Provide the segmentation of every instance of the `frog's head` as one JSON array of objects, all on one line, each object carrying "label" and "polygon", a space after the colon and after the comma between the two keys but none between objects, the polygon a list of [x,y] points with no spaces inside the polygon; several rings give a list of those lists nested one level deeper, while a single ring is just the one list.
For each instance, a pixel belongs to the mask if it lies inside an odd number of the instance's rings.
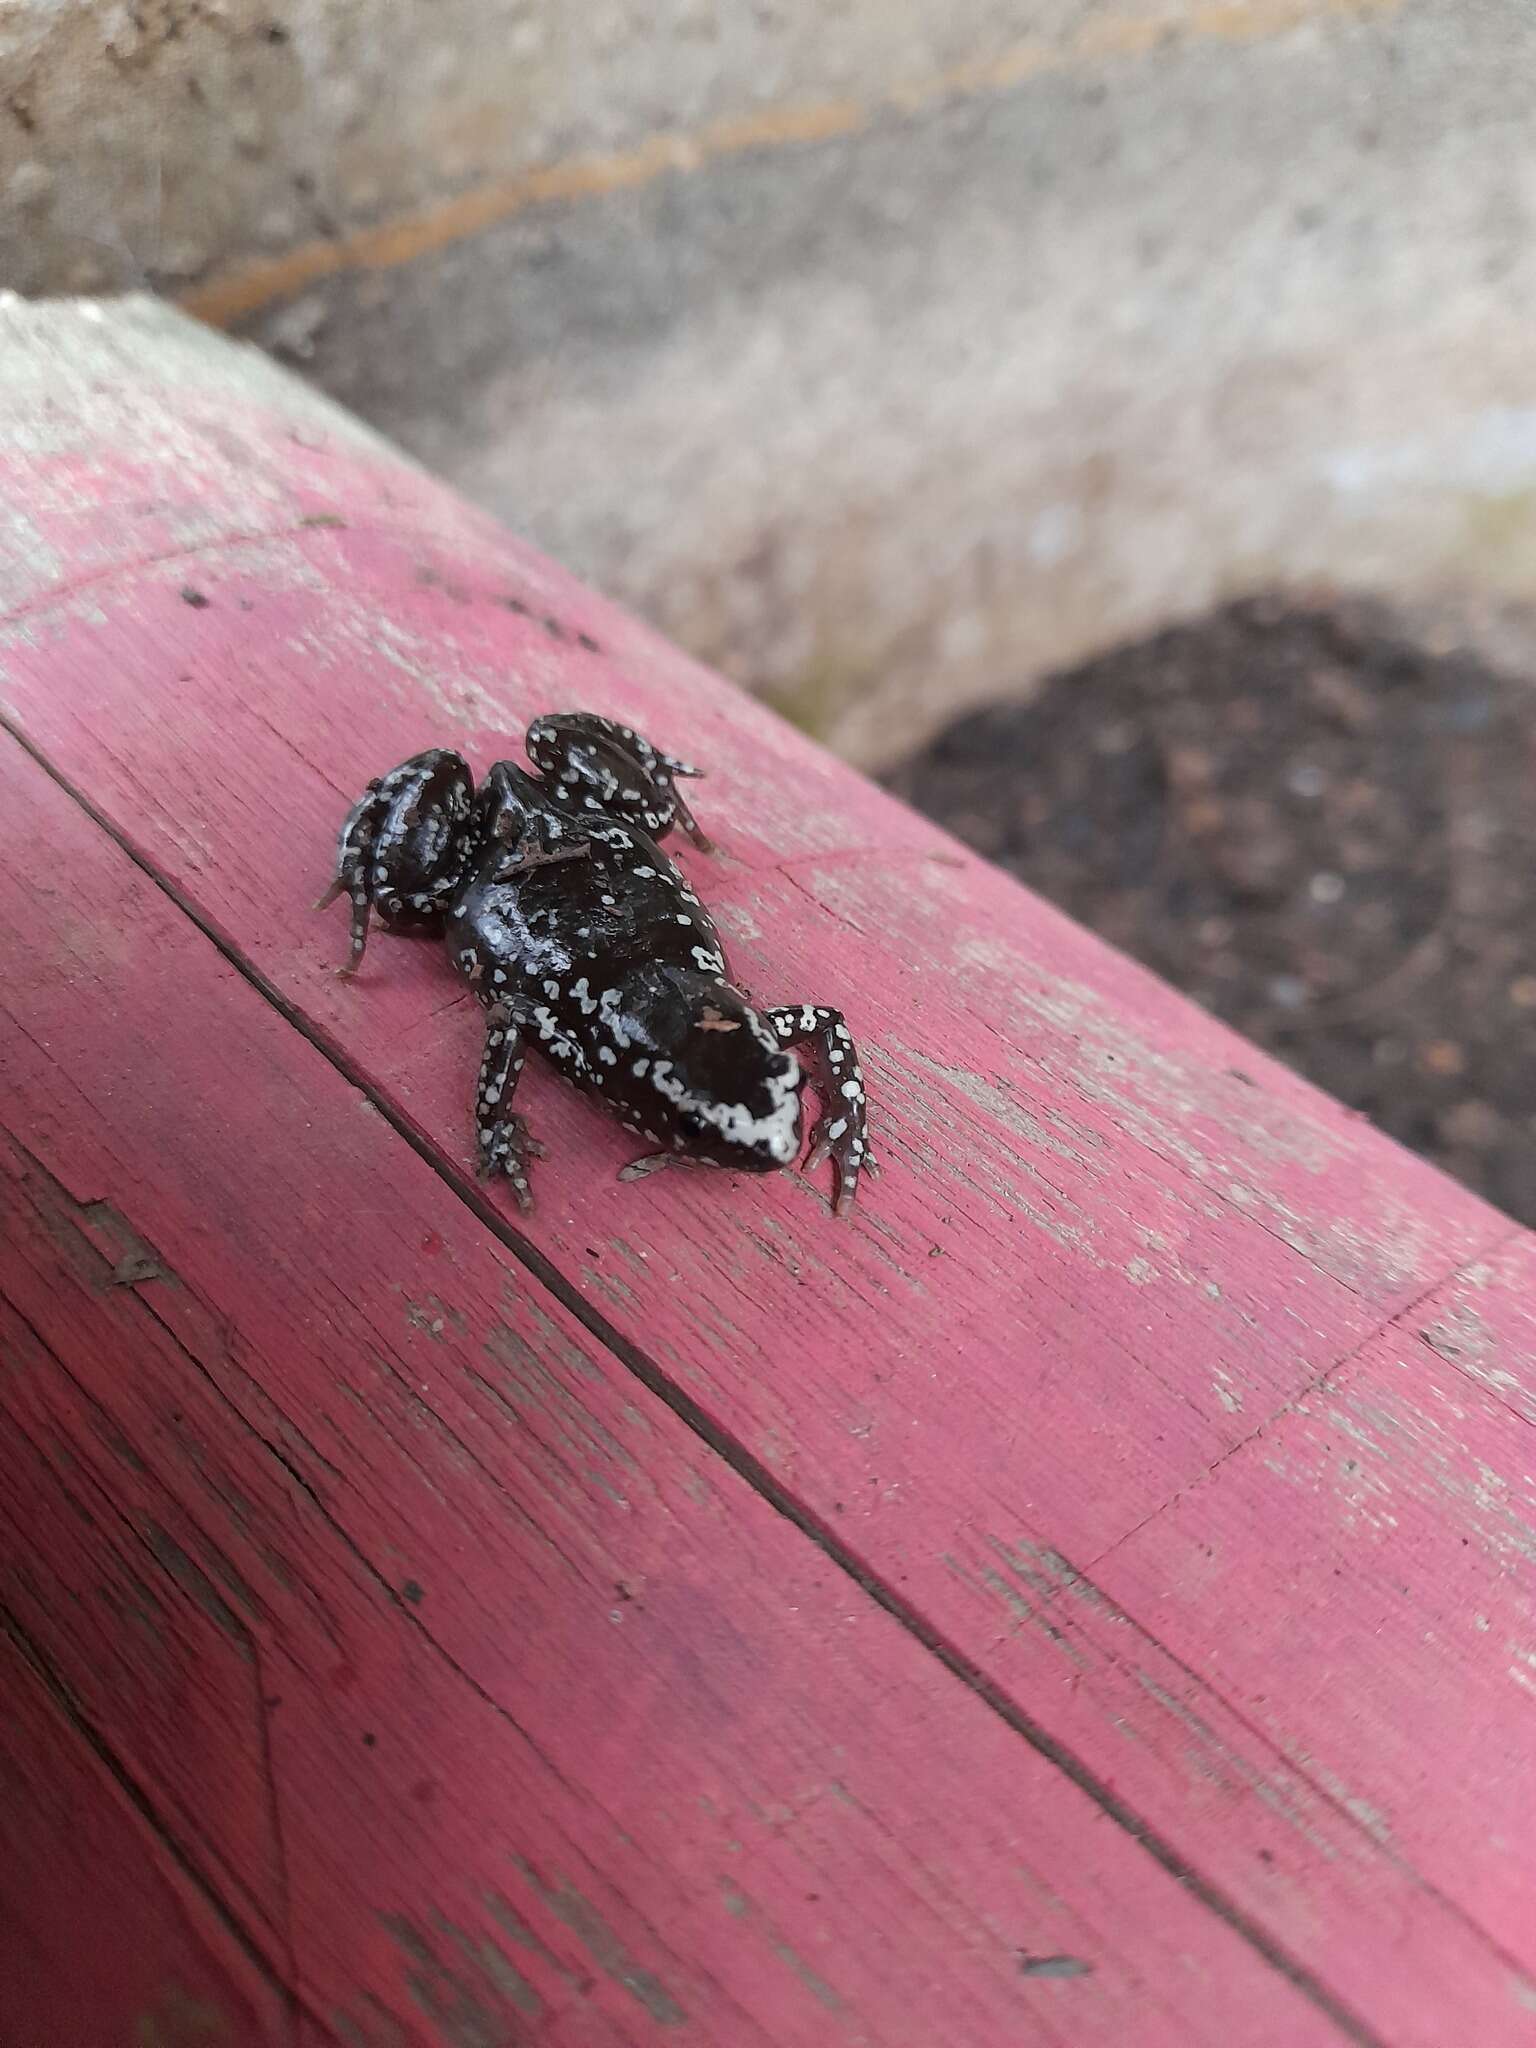
[{"label": "frog's head", "polygon": [[741,993],[715,976],[653,965],[626,979],[610,1021],[616,1064],[603,1089],[640,1130],[679,1155],[741,1170],[767,1172],[791,1165],[800,1154],[803,1072],[798,1060],[780,1044],[770,1024]]}]

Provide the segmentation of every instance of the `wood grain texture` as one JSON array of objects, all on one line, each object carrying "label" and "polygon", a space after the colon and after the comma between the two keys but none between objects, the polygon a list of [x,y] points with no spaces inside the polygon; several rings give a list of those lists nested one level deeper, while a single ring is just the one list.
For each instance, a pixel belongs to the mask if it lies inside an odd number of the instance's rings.
[{"label": "wood grain texture", "polygon": [[[44,328],[13,321],[9,348],[29,366],[0,397],[0,464],[27,546],[9,565],[0,642],[0,715],[170,894],[90,900],[91,827],[17,908],[4,998],[19,1026],[27,1163],[87,1207],[101,1194],[159,1249],[220,1331],[242,1409],[327,1507],[358,1497],[345,1529],[394,1592],[356,1632],[386,1662],[422,1620],[399,1591],[424,1545],[435,1558],[446,1652],[499,1701],[554,1684],[562,1704],[545,1744],[610,1755],[572,1699],[627,1635],[628,1605],[576,1656],[563,1580],[536,1598],[547,1507],[506,1518],[544,1455],[560,1463],[561,1534],[593,1586],[664,1578],[695,1543],[733,1686],[722,1757],[751,1754],[797,1663],[759,1593],[814,1577],[943,1680],[943,1703],[923,1710],[860,1668],[834,1706],[801,1705],[809,1749],[886,1750],[895,1789],[934,1801],[924,1822],[871,1796],[892,1898],[939,1883],[991,1926],[964,1814],[1001,1855],[1015,1824],[982,1817],[1025,1766],[1076,1800],[1038,1870],[1062,1896],[1089,1843],[1141,1841],[1181,1876],[1200,1990],[1125,1958],[1168,2003],[1131,2023],[1109,1977],[1023,1980],[1052,1999],[1089,1984],[1108,2002],[1064,2038],[1324,2038],[1506,2043],[1536,2039],[1527,1866],[1487,1847],[1510,1781],[1441,1764],[1412,1788],[1414,1826],[1381,1826],[1405,1801],[1405,1701],[1428,1689],[1422,1725],[1455,1751],[1458,1699],[1470,1686],[1510,1745],[1523,1724],[1491,1630],[1456,1639],[1478,1679],[1406,1633],[1387,1671],[1318,1488],[1262,1493],[1252,1520],[1224,1516],[1225,1486],[1386,1346],[1433,1383],[1447,1368],[1415,1331],[1425,1298],[1447,1303],[1530,1241],[678,656],[240,352],[139,312],[128,335],[45,332],[70,400],[38,431]],[[309,916],[340,809],[369,776],[425,743],[460,744],[482,768],[540,711],[577,705],[623,715],[709,767],[698,808],[724,854],[685,861],[760,996],[838,1002],[862,1044],[886,1173],[851,1226],[833,1225],[818,1183],[681,1176],[621,1187],[622,1135],[532,1072],[525,1106],[549,1148],[529,1226],[485,1206],[466,1170],[477,1023],[430,947],[379,940],[357,985],[336,983],[342,931]],[[868,2040],[1015,2040],[1012,2006],[956,2006],[977,1938],[910,1935],[894,1905],[883,1933],[839,1936]],[[249,1771],[219,1751],[240,1659],[204,1614],[208,1762],[228,1813],[253,1826]],[[618,1484],[559,1394],[586,1373],[647,1421]],[[1440,1505],[1430,1533],[1465,1552],[1458,1589],[1492,1617],[1510,1556]],[[671,1771],[697,1735],[668,1697],[632,1731],[625,1781]],[[532,1774],[540,1826],[586,1847],[626,1899],[639,1878]],[[172,899],[208,932],[214,1006],[172,1030],[195,933]],[[278,1928],[249,1843],[219,1866],[265,1940]],[[408,1367],[375,1364],[391,1284],[422,1322]],[[520,1304],[518,1394],[483,1364],[510,1287]],[[336,1102],[274,1135],[295,1062],[322,1075]],[[719,1507],[701,1535],[664,1472],[703,1457]],[[642,1475],[657,1489],[646,1535],[593,1535]],[[654,1901],[657,1928],[694,1934],[669,1970],[716,1954],[677,1893]],[[355,1761],[319,1695],[294,1752]],[[873,2005],[892,1941],[948,2015],[940,2034],[908,1977]],[[401,1189],[435,1214],[436,1266],[392,1219]],[[104,1049],[100,1015],[143,1004],[133,1059]],[[1533,1392],[1510,1338],[1478,1329],[1488,1369]],[[634,1842],[673,1844],[684,1802],[635,1814]],[[1231,1598],[1204,1606],[1200,1575],[1218,1535]],[[472,1514],[425,1453],[457,1441]],[[1326,1631],[1303,1596],[1340,1566]],[[541,1978],[540,2041],[572,2008]],[[510,1587],[531,1603],[513,1655],[503,1621]],[[829,1620],[802,1653],[838,1674]],[[472,1800],[453,1854],[481,1855]],[[803,2039],[837,2039],[811,1997]],[[983,1723],[1007,1760],[979,1774]],[[299,1303],[330,1348],[304,1353]],[[817,1940],[798,1920],[781,1938],[803,1957]],[[323,1842],[314,1898],[340,1883]],[[366,1711],[401,1717],[382,1678]],[[337,1540],[306,1522],[299,1557]],[[65,1329],[50,1356],[101,1344]],[[740,2013],[763,2010],[724,1965]]]},{"label": "wood grain texture", "polygon": [[[0,1814],[3,1818],[4,1970],[0,1999],[8,2048],[51,2048],[106,2040],[193,2048],[218,2042],[278,2042],[292,2037],[292,2011],[286,1992],[249,1955],[214,1901],[175,1854],[156,1820],[108,1765],[10,1622],[0,1632]],[[115,2021],[110,2034],[101,2030],[107,2015]]]},{"label": "wood grain texture", "polygon": [[[6,1615],[274,1981],[294,1988],[296,2025],[336,2042],[1042,2042],[1335,2042],[1340,2031],[844,1575],[555,1304],[335,1071],[32,762],[11,760],[0,927],[15,933],[66,874],[78,900],[5,965],[0,1056],[15,1093],[0,1142],[0,1349],[8,1461],[0,1598]],[[54,2006],[44,1984],[11,2005],[10,2025],[46,2042]],[[84,2039],[110,2040],[108,1984]],[[1077,1974],[1034,1976],[1023,1963],[1064,1956]]]},{"label": "wood grain texture", "polygon": [[[1529,1965],[1536,1939],[1536,1469],[1528,1408],[1536,1367],[1536,1246],[1524,1238],[1501,1257],[1477,1264],[1418,1307],[1410,1321],[1373,1342],[1096,1569],[1104,1591],[1147,1617],[1162,1639],[1286,1754],[1316,1766],[1333,1751],[1331,1724],[1347,1709],[1372,1728],[1369,1772],[1338,1780],[1334,1793],[1374,1835]],[[1308,1540],[1256,1547],[1249,1532],[1301,1522]],[[1526,2012],[1536,2015],[1528,1987],[1520,1993]]]}]

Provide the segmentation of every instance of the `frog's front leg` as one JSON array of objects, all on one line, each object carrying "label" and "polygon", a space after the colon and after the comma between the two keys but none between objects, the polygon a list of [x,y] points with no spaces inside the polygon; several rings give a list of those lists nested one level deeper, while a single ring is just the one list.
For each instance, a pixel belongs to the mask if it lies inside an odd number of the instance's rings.
[{"label": "frog's front leg", "polygon": [[536,767],[571,804],[623,820],[661,839],[677,823],[703,852],[712,848],[675,785],[675,777],[698,777],[702,771],[675,757],[663,753],[631,728],[591,713],[570,713],[542,717],[527,729],[526,748]]},{"label": "frog's front leg", "polygon": [[381,793],[383,778],[375,778],[348,813],[338,838],[335,873],[330,885],[313,906],[317,911],[326,909],[341,893],[347,893],[351,906],[350,951],[348,962],[336,972],[346,978],[356,974],[365,952],[372,905],[369,871],[375,837],[387,803]]},{"label": "frog's front leg", "polygon": [[835,1169],[834,1212],[841,1217],[851,1213],[861,1172],[877,1175],[879,1169],[869,1150],[866,1133],[867,1098],[855,1045],[840,1012],[826,1007],[805,1005],[772,1008],[763,1013],[781,1043],[787,1047],[808,1046],[817,1056],[812,1078],[823,1100],[823,1112],[814,1130],[806,1168],[813,1169],[830,1155]]},{"label": "frog's front leg", "polygon": [[513,1186],[519,1208],[527,1212],[533,1205],[527,1164],[532,1158],[545,1156],[543,1147],[530,1137],[524,1118],[512,1108],[512,1098],[525,1061],[521,1026],[505,1003],[494,1001],[487,1009],[487,1030],[475,1101],[478,1159],[481,1178],[504,1173]]}]

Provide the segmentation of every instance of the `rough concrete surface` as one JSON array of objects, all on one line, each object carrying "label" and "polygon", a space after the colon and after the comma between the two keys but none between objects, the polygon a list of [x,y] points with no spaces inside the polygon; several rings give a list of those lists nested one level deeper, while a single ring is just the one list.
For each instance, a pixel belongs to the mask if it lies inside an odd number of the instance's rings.
[{"label": "rough concrete surface", "polygon": [[1536,362],[1529,345],[1536,165],[1526,136],[1536,19],[1516,0],[1418,0],[1390,14],[1334,15],[1265,41],[1194,36],[1147,55],[1090,61],[842,138],[754,153],[522,218],[399,270],[339,280],[318,297],[312,373],[540,541],[864,762],[884,761],[955,709],[1243,589],[1327,582],[1413,603],[1524,600],[1536,580]]},{"label": "rough concrete surface", "polygon": [[[160,225],[210,308],[250,305],[249,329],[557,555],[864,763],[884,764],[957,710],[1251,588],[1344,587],[1527,656],[1524,604],[1536,591],[1536,365],[1527,330],[1536,284],[1536,163],[1528,133],[1536,18],[1522,0],[1245,0],[1229,5],[1016,4],[675,7],[648,32],[639,11],[460,1],[431,11],[443,38],[430,55],[416,11],[363,3],[256,8],[152,8],[163,31],[139,61],[158,95],[192,48],[223,50],[198,127],[166,125]],[[210,190],[236,195],[195,253],[181,225],[204,144]],[[25,206],[53,205],[61,172],[39,143],[19,170]],[[26,5],[33,35],[118,11]],[[271,190],[290,210],[258,233],[243,195]],[[64,73],[42,68],[32,116],[39,136]],[[70,191],[114,190],[88,156]]]},{"label": "rough concrete surface", "polygon": [[[32,293],[180,284],[387,219],[534,166],[630,148],[661,131],[686,133],[767,107],[896,93],[1028,32],[1048,43],[1072,36],[1086,8],[1071,0],[669,0],[658,8],[621,0],[224,0],[2,0],[0,25],[0,285]],[[1157,17],[1151,0],[1132,0],[1131,19]]]}]

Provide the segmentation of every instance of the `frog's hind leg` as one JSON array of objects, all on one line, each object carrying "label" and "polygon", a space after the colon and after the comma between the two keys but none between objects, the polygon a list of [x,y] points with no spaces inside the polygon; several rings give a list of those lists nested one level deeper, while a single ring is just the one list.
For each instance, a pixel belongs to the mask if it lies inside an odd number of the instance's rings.
[{"label": "frog's hind leg", "polygon": [[703,772],[677,757],[663,753],[633,729],[592,713],[567,713],[540,718],[527,730],[527,752],[539,771],[569,803],[635,824],[659,839],[676,823],[703,852],[712,847],[675,785],[676,779],[698,777]]},{"label": "frog's hind leg", "polygon": [[480,1176],[488,1178],[502,1172],[512,1184],[519,1208],[526,1212],[533,1206],[528,1175],[530,1159],[544,1156],[544,1148],[530,1137],[524,1118],[512,1109],[512,1098],[525,1061],[521,1028],[505,1004],[495,1003],[488,1008],[486,1038],[475,1098],[477,1146]]},{"label": "frog's hind leg", "polygon": [[470,843],[465,830],[473,802],[473,779],[463,758],[448,749],[432,749],[410,758],[371,783],[346,817],[338,839],[334,879],[315,907],[323,910],[345,891],[351,903],[350,957],[341,974],[356,974],[364,954],[373,914],[388,927],[399,931],[434,930],[462,877]]}]

